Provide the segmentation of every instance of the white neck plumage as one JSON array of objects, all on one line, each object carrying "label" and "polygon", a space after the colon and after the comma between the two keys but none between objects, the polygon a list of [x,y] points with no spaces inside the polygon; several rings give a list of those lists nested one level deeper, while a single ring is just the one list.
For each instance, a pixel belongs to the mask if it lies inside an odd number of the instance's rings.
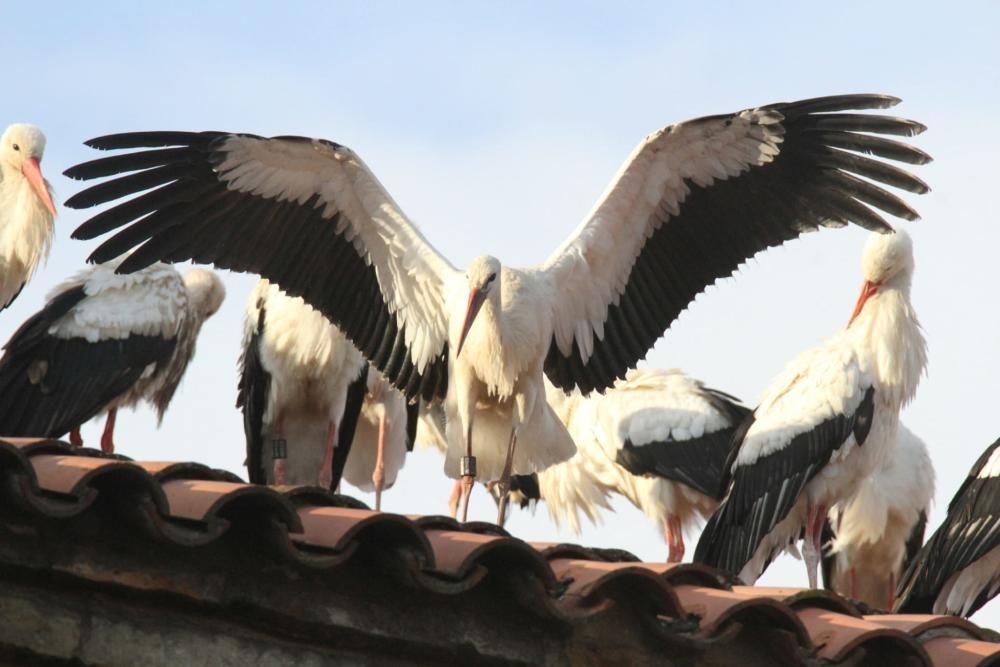
[{"label": "white neck plumage", "polygon": [[926,344],[918,319],[910,301],[910,277],[901,275],[879,286],[877,295],[869,301],[859,315],[848,328],[848,334],[863,360],[871,364],[870,369],[878,383],[877,390],[883,399],[901,407],[907,404],[914,396],[921,377],[925,373],[927,359]]}]

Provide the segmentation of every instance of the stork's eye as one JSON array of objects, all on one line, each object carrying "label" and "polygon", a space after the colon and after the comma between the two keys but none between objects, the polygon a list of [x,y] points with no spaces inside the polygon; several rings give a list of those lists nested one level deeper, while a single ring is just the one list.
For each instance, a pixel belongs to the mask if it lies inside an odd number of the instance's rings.
[{"label": "stork's eye", "polygon": [[19,144],[15,143],[12,145],[13,150],[18,151],[20,150]]},{"label": "stork's eye", "polygon": [[496,273],[491,273],[487,278],[486,282],[487,284],[491,283],[495,280],[496,276]]}]

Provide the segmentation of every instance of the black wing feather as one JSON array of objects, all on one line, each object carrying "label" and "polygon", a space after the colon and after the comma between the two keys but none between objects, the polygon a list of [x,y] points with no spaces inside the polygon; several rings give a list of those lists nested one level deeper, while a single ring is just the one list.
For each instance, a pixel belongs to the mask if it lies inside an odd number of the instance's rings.
[{"label": "black wing feather", "polygon": [[[122,227],[89,257],[94,262],[106,261],[139,246],[119,267],[120,274],[135,271],[157,261],[178,262],[190,260],[232,270],[257,273],[279,285],[291,296],[299,296],[334,322],[407,398],[418,396],[428,400],[445,396],[447,385],[447,348],[421,373],[416,370],[405,347],[406,333],[388,311],[374,268],[351,241],[336,231],[338,218],[325,219],[318,195],[303,203],[276,200],[228,189],[214,170],[225,158],[221,142],[233,135],[217,132],[136,132],[99,137],[86,143],[98,149],[151,149],[97,159],[70,168],[65,175],[79,179],[115,177],[79,192],[65,203],[70,208],[84,208],[139,194],[89,219],[74,231],[73,238],[88,239]],[[285,141],[313,141],[302,137],[279,137]],[[377,351],[388,351],[373,359]]]},{"label": "black wing feather", "polygon": [[760,458],[754,464],[735,468],[726,498],[707,523],[696,548],[695,560],[737,575],[752,558],[762,540],[790,511],[808,482],[816,476],[852,434],[861,446],[867,436],[874,407],[874,388],[870,387],[856,410],[851,415],[837,415],[817,425],[814,429],[794,436],[787,446]]},{"label": "black wing feather", "polygon": [[49,328],[86,297],[81,285],[61,293],[48,302],[44,308],[26,321],[15,333],[5,347],[5,353],[0,362],[0,434],[8,436],[59,437],[94,417],[131,388],[149,365],[167,363],[173,355],[177,340],[151,336],[132,335],[124,339],[89,342],[82,338],[58,338],[49,334]]},{"label": "black wing feather", "polygon": [[367,394],[367,381],[369,365],[365,363],[356,379],[349,385],[345,405],[344,413],[338,428],[338,436],[332,462],[332,473],[331,490],[336,490],[340,483],[345,465],[351,449],[364,400]]},{"label": "black wing feather", "polygon": [[592,356],[584,364],[576,341],[567,357],[552,339],[545,361],[545,372],[556,386],[568,390],[577,385],[584,393],[605,390],[639,361],[698,293],[721,278],[730,276],[741,264],[763,250],[778,245],[823,226],[835,227],[853,223],[875,231],[888,232],[890,227],[872,207],[906,219],[916,219],[917,213],[899,198],[877,186],[881,183],[921,194],[929,189],[922,181],[896,167],[859,153],[916,164],[928,162],[931,157],[916,148],[870,134],[913,135],[926,129],[922,124],[894,117],[836,112],[889,107],[900,100],[882,95],[842,95],[767,106],[783,114],[784,140],[774,161],[704,187],[688,180],[689,194],[674,217],[661,206],[652,213],[660,224],[637,256],[618,303],[610,305],[604,323],[605,332],[630,332],[626,348],[613,335],[595,336]]},{"label": "black wing feather", "polygon": [[236,406],[242,410],[244,430],[246,442],[246,462],[249,482],[253,484],[267,484],[267,478],[263,463],[263,420],[267,405],[267,401],[271,383],[271,376],[262,366],[259,346],[265,327],[266,311],[263,303],[259,303],[259,312],[257,326],[240,360],[240,376]]},{"label": "black wing feather", "polygon": [[[999,438],[980,457],[951,501],[946,518],[927,542],[912,559],[897,588],[897,610],[907,613],[932,613],[935,601],[948,580],[1000,545],[1000,477],[979,477],[988,460],[1000,444]],[[970,616],[992,598],[987,588],[974,602],[969,612]]]},{"label": "black wing feather", "polygon": [[407,439],[406,446],[407,452],[412,452],[415,446],[420,412],[420,404],[418,399],[417,401],[407,402],[406,407],[407,420],[406,429]]}]

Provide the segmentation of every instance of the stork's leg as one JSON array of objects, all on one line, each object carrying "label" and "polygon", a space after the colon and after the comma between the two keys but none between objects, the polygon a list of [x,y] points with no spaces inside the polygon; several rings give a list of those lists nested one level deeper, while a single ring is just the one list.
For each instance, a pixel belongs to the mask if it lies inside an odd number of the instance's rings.
[{"label": "stork's leg", "polygon": [[668,547],[668,562],[673,563],[678,563],[682,561],[684,556],[685,550],[682,528],[680,520],[678,516],[673,514],[668,514],[664,526]]},{"label": "stork's leg", "polygon": [[387,422],[384,412],[380,417],[377,454],[372,479],[375,491],[375,511],[381,511],[381,495],[384,488],[384,459],[385,437]]},{"label": "stork's leg", "polygon": [[83,447],[83,442],[79,426],[70,430],[69,438],[71,445],[75,447]]},{"label": "stork's leg", "polygon": [[806,533],[802,553],[806,564],[809,586],[812,590],[817,588],[818,578],[818,569],[821,551],[821,544],[822,526],[826,516],[827,508],[822,504],[815,506],[808,504],[807,510]]},{"label": "stork's leg", "polygon": [[891,571],[889,573],[889,582],[887,598],[887,605],[885,609],[890,611],[894,609],[896,601],[896,597],[895,593],[896,585],[895,573]]},{"label": "stork's leg", "polygon": [[283,415],[279,412],[274,421],[272,429],[273,484],[278,485],[284,485],[286,481],[287,443],[284,437],[283,428]]},{"label": "stork's leg", "polygon": [[108,411],[106,419],[105,426],[101,439],[101,448],[104,453],[114,453],[113,433],[116,420],[117,409],[113,408]]},{"label": "stork's leg", "polygon": [[334,450],[336,446],[338,431],[338,426],[335,421],[329,421],[324,450],[324,454],[318,476],[318,485],[325,489],[332,489],[332,470]]},{"label": "stork's leg", "polygon": [[462,494],[462,523],[467,522],[467,517],[469,501],[476,474],[476,460],[472,453],[471,441],[472,431],[471,419],[469,419],[466,437],[466,448],[465,455],[461,460],[460,467]]},{"label": "stork's leg", "polygon": [[852,600],[857,600],[856,571],[854,567],[850,567],[848,571],[849,585],[849,595]]},{"label": "stork's leg", "polygon": [[449,513],[452,518],[457,518],[458,513],[459,503],[463,493],[462,480],[455,480],[451,493],[448,500]]},{"label": "stork's leg", "polygon": [[510,479],[512,472],[513,461],[517,440],[517,428],[513,428],[511,434],[504,466],[498,485],[498,506],[497,525],[502,527],[505,522],[506,512],[510,487]]}]

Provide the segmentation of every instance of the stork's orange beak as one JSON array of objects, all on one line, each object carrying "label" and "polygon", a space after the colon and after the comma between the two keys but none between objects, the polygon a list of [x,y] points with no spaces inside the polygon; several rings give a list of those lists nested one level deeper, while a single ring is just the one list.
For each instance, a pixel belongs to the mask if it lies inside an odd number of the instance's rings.
[{"label": "stork's orange beak", "polygon": [[45,206],[52,215],[56,215],[55,207],[41,172],[38,160],[34,158],[30,158],[22,162],[21,171]]},{"label": "stork's orange beak", "polygon": [[469,294],[466,312],[456,353],[456,358],[460,354],[469,331],[474,321],[486,298],[486,291],[482,289],[472,289]]},{"label": "stork's orange beak", "polygon": [[860,314],[866,302],[877,293],[880,285],[879,283],[865,280],[861,292],[855,306],[854,310],[847,326],[850,327],[853,322]]}]

